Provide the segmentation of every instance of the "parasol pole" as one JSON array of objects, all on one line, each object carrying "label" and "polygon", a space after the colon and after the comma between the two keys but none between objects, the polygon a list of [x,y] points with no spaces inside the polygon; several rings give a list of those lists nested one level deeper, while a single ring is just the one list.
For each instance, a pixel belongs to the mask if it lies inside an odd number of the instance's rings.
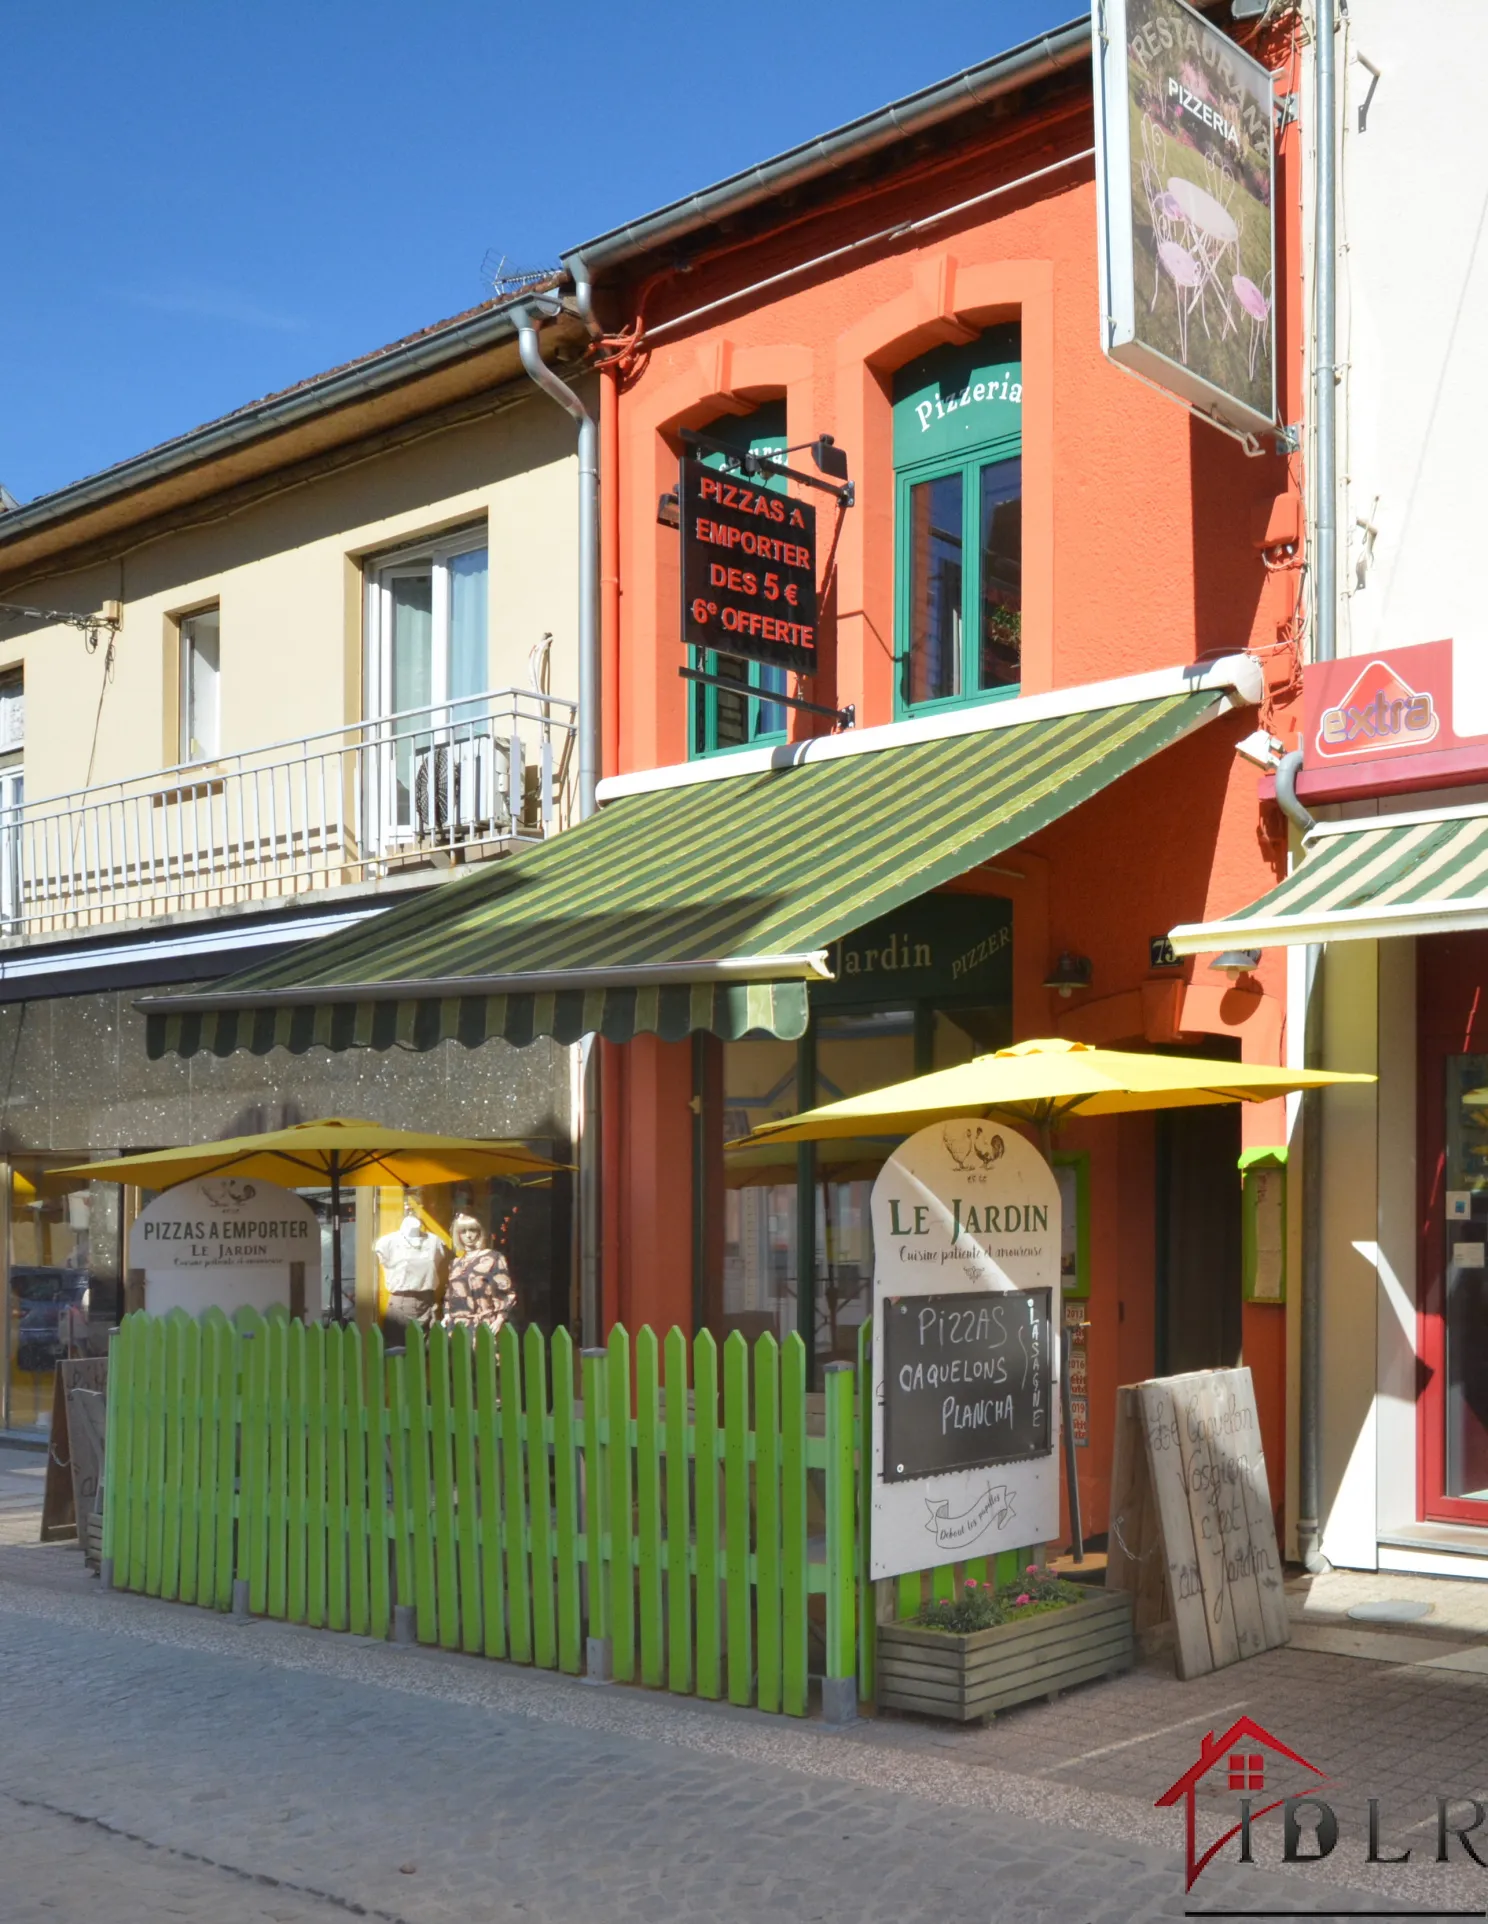
[{"label": "parasol pole", "polygon": [[344,1320],[344,1309],[342,1267],[342,1253],[340,1237],[341,1191],[341,1173],[340,1152],[334,1149],[330,1153],[332,1252],[332,1319],[338,1327]]}]

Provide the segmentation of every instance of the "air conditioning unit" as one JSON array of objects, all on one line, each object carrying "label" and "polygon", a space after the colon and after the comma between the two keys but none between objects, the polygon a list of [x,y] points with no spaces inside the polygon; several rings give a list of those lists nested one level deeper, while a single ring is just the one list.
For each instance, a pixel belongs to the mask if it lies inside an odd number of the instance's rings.
[{"label": "air conditioning unit", "polygon": [[415,749],[414,792],[415,830],[418,840],[446,843],[474,839],[503,827],[507,819],[506,803],[498,777],[498,752],[490,736],[481,735],[466,739],[423,744]]}]

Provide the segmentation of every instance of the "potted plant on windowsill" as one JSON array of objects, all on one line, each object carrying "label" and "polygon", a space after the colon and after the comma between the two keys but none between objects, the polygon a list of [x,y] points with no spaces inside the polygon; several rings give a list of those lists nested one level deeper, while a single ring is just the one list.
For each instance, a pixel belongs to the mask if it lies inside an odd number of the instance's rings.
[{"label": "potted plant on windowsill", "polygon": [[913,1621],[880,1623],[877,1630],[877,1703],[881,1706],[966,1722],[1042,1697],[1052,1698],[1065,1688],[1130,1668],[1134,1658],[1130,1599],[1124,1591],[1097,1591],[1062,1580],[1049,1570],[1031,1564],[1020,1577],[1000,1587],[968,1578],[956,1597],[928,1604]]}]

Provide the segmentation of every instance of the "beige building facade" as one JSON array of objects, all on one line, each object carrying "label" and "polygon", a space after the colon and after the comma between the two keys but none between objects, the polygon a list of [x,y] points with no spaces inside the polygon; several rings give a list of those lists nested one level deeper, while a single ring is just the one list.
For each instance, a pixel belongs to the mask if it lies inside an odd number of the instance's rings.
[{"label": "beige building facade", "polygon": [[[577,469],[573,423],[524,373],[509,310],[494,302],[0,517],[0,1123],[6,1167],[4,1390],[0,1429],[44,1427],[54,1362],[84,1291],[94,1324],[117,1314],[130,1192],[53,1175],[65,1163],[334,1113],[454,1133],[521,1137],[566,1161],[572,1108],[570,1051],[551,1043],[432,1051],[148,1062],[137,995],[159,985],[206,981],[432,889],[562,831],[577,806]],[[570,1201],[562,1178],[540,1197],[439,1195],[424,1199],[434,1221],[472,1207],[508,1240],[527,1315],[542,1322],[565,1313]],[[342,1243],[367,1317],[379,1212],[404,1203],[369,1191]],[[561,374],[579,373],[586,335],[563,315],[543,330],[542,353]]]}]

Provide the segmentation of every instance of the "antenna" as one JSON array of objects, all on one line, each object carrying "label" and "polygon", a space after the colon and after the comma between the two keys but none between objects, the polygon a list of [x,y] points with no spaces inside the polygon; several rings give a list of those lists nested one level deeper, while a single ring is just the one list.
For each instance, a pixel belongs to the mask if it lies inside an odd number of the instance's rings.
[{"label": "antenna", "polygon": [[487,250],[482,261],[480,275],[483,284],[496,298],[503,298],[560,277],[561,269],[556,266],[546,266],[521,268],[510,265],[508,256],[493,248]]}]

